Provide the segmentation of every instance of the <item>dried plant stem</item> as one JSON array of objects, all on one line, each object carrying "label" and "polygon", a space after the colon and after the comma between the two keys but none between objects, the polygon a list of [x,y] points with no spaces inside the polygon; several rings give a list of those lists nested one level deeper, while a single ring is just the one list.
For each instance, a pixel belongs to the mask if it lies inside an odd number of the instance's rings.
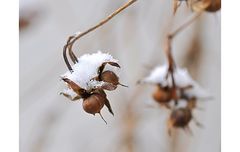
[{"label": "dried plant stem", "polygon": [[[167,37],[167,39],[165,51],[168,61],[168,66],[169,64],[168,71],[166,78],[168,78],[169,74],[171,76],[172,84],[172,93],[174,96],[175,97],[176,97],[177,91],[177,87],[175,83],[174,74],[175,62],[172,55],[171,39],[170,37]],[[177,104],[178,103],[177,98],[174,98],[175,104]]]},{"label": "dried plant stem", "polygon": [[179,26],[172,32],[167,36],[171,39],[176,35],[187,27],[192,23],[199,17],[200,17],[201,13],[202,12],[199,12],[195,14],[194,15],[189,17],[184,23]]},{"label": "dried plant stem", "polygon": [[175,63],[174,59],[172,55],[172,40],[176,35],[187,27],[201,15],[201,12],[198,13],[192,16],[188,19],[182,24],[175,29],[174,31],[167,35],[166,45],[165,47],[165,51],[167,58],[169,66],[168,73],[166,77],[168,78],[169,74],[171,76],[172,86],[172,93],[174,97],[175,104],[177,104],[178,103],[176,95],[177,95],[177,87],[175,83],[174,72],[175,67]]},{"label": "dried plant stem", "polygon": [[[69,51],[69,55],[74,64],[78,62],[78,60],[74,53],[71,51]],[[75,36],[70,36],[67,42],[68,45],[69,43],[74,37]]]},{"label": "dried plant stem", "polygon": [[76,41],[85,35],[91,32],[100,27],[106,23],[126,8],[138,0],[129,0],[128,2],[116,10],[110,15],[106,18],[101,21],[96,25],[90,28],[85,31],[78,34],[73,35],[75,36],[70,36],[68,39],[67,44],[64,46],[63,51],[63,56],[66,64],[69,70],[72,71],[72,68],[68,60],[66,54],[68,48],[69,54],[69,55],[71,59],[74,63],[78,62],[78,61],[72,50],[72,47],[75,42]]}]

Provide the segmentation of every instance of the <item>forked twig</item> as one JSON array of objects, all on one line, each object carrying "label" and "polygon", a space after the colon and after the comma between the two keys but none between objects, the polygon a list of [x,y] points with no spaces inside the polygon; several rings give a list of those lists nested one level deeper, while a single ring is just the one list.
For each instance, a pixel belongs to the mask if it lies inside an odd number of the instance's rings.
[{"label": "forked twig", "polygon": [[184,23],[179,26],[172,32],[167,36],[171,39],[176,35],[187,27],[192,23],[199,17],[201,17],[199,16],[203,13],[201,12],[199,12],[195,14],[194,15],[189,17]]},{"label": "forked twig", "polygon": [[116,10],[110,15],[101,21],[96,25],[90,28],[85,31],[74,35],[69,37],[67,43],[64,47],[63,50],[63,54],[64,60],[70,72],[74,71],[73,70],[67,58],[66,54],[67,50],[69,51],[69,55],[72,60],[74,63],[78,62],[78,61],[72,50],[72,47],[75,41],[79,39],[83,36],[93,31],[106,23],[126,8],[138,0],[129,0],[128,2]]},{"label": "forked twig", "polygon": [[175,63],[174,59],[172,55],[172,40],[176,35],[187,27],[201,15],[201,12],[198,13],[192,16],[188,19],[182,24],[175,29],[174,31],[167,35],[166,45],[165,47],[165,51],[167,58],[169,66],[168,73],[166,78],[168,78],[169,74],[171,76],[172,86],[173,89],[172,92],[174,96],[175,104],[177,104],[178,100],[176,96],[177,94],[177,87],[175,83],[174,72],[175,67]]}]

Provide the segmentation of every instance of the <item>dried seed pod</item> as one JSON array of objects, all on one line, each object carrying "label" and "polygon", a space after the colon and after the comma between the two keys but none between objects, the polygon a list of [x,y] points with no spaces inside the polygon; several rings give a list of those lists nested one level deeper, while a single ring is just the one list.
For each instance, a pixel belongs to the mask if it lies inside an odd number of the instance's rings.
[{"label": "dried seed pod", "polygon": [[86,111],[88,113],[95,115],[96,113],[100,113],[100,112],[103,107],[105,103],[106,99],[105,97],[99,94],[94,94],[90,95],[87,99],[86,97],[83,101],[83,105],[82,103],[84,111]]},{"label": "dried seed pod", "polygon": [[113,72],[111,71],[104,71],[101,75],[101,79],[102,81],[111,83],[115,85],[118,85],[120,83],[118,82],[119,80],[118,76]]},{"label": "dried seed pod", "polygon": [[121,85],[126,87],[128,87],[124,85],[119,83],[119,78],[114,72],[110,71],[104,71],[100,76],[100,78],[102,81],[110,83],[116,86],[119,85]]},{"label": "dried seed pod", "polygon": [[192,4],[192,9],[197,12],[200,12],[205,10],[206,11],[211,12],[215,12],[221,9],[221,0],[199,0],[201,1],[197,1]]},{"label": "dried seed pod", "polygon": [[189,123],[192,118],[192,114],[190,109],[188,108],[180,108],[173,110],[170,117],[169,122],[171,125],[171,126],[180,128],[184,128],[188,126]]},{"label": "dried seed pod", "polygon": [[171,93],[169,89],[170,88],[164,87],[166,88],[162,88],[158,85],[156,90],[153,94],[153,96],[154,100],[161,104],[165,104],[169,102],[171,99]]},{"label": "dried seed pod", "polygon": [[211,4],[206,8],[206,11],[211,12],[215,12],[221,9],[221,0],[211,0]]},{"label": "dried seed pod", "polygon": [[114,114],[109,101],[106,97],[107,97],[106,93],[103,91],[105,90],[99,89],[95,90],[94,89],[94,93],[97,93],[103,96],[104,98],[105,96],[105,103],[104,103],[106,107],[107,107],[109,112],[113,115],[114,115]]}]

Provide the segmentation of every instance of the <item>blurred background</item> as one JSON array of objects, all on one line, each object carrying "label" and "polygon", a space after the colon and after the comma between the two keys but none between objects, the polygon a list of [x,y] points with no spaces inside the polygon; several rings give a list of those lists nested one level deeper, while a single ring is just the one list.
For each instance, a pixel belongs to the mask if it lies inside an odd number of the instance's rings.
[{"label": "blurred background", "polygon": [[[166,35],[169,31],[186,20],[192,14],[183,2],[172,24],[170,24],[172,17],[172,0],[139,0],[105,25],[84,37],[73,46],[77,57],[87,53],[94,53],[98,50],[112,54],[119,62],[122,68],[120,80],[123,84],[127,84],[129,88],[120,87],[116,90],[107,93],[115,114],[114,118],[104,107],[101,113],[107,121],[107,126],[98,115],[92,116],[83,111],[81,101],[73,102],[58,94],[66,87],[60,79],[60,75],[68,71],[62,56],[62,49],[68,37],[78,31],[83,31],[94,25],[128,1],[126,0],[48,0],[20,0],[20,33],[19,37],[20,43],[20,152],[149,152],[217,152],[221,150],[220,145],[221,115],[220,111],[221,103],[220,95],[221,65],[221,32],[221,13],[203,13],[201,17],[174,39],[173,44],[173,54],[179,67],[187,67],[191,75],[207,92],[213,96],[213,100],[200,102],[199,106],[205,110],[195,110],[194,115],[205,127],[200,129],[193,122],[189,123],[193,133],[193,136],[181,129],[174,131],[172,137],[168,136],[166,122],[170,111],[156,106],[151,96],[154,88],[150,85],[136,85],[137,81],[145,76],[156,66],[166,62],[163,47]],[[148,104],[155,105],[149,108]]]}]

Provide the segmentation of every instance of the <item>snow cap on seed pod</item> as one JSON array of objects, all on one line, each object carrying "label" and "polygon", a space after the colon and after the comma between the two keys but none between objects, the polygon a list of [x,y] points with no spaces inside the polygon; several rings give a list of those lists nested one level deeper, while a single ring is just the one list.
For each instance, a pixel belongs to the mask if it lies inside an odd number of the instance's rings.
[{"label": "snow cap on seed pod", "polygon": [[105,71],[106,70],[111,71],[118,75],[118,70],[120,66],[118,64],[118,60],[114,59],[111,55],[107,53],[102,53],[101,51],[97,51],[99,52],[91,54],[86,54],[78,58],[78,62],[72,66],[73,72],[68,71],[60,77],[65,78],[70,80],[73,82],[81,88],[89,92],[94,89],[102,87],[102,86],[106,88],[108,87],[113,90],[113,85],[112,87],[110,83],[104,82],[100,80],[95,80],[99,75],[99,67],[101,67],[104,63],[104,69],[101,70]]},{"label": "snow cap on seed pod", "polygon": [[[204,91],[197,83],[197,82],[193,80],[187,70],[188,69],[184,69],[177,67],[175,67],[173,75],[175,80],[175,84],[177,88],[185,88],[184,91],[184,96],[188,97],[189,98],[193,98],[193,97],[202,99],[207,98],[209,98],[209,94]],[[173,84],[172,85],[172,80],[170,76],[167,77],[168,71],[169,69],[167,64],[163,64],[165,65],[155,67],[150,73],[149,75],[140,81],[140,83],[145,83],[158,85],[162,87],[163,88],[167,87],[171,88]]]}]

